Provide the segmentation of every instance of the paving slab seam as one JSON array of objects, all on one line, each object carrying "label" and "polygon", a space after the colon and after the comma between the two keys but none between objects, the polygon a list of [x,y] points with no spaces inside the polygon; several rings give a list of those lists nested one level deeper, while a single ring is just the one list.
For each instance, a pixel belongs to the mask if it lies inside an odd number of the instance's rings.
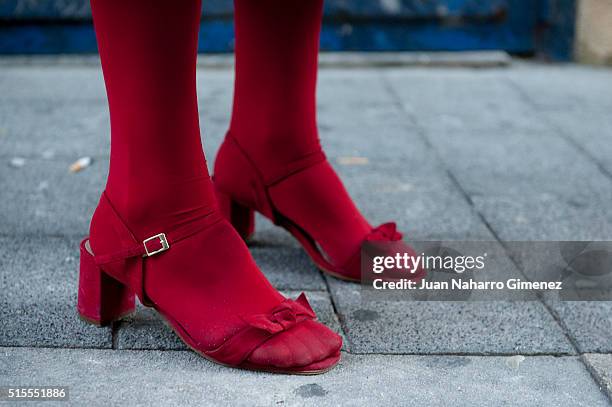
[{"label": "paving slab seam", "polygon": [[448,356],[471,357],[471,356],[478,357],[510,357],[519,355],[533,357],[578,357],[587,353],[577,354],[579,353],[557,352],[523,352],[519,353],[515,352],[508,353],[502,352],[434,352],[380,352],[380,351],[373,353],[368,352],[350,351],[350,355],[360,355],[365,356],[369,355],[402,356]]},{"label": "paving slab seam", "polygon": [[[473,356],[478,357],[504,357],[517,356],[516,352],[509,353],[499,352],[405,352],[367,352],[351,351],[347,348],[342,351],[354,355],[360,355],[364,356],[371,355],[400,356],[461,356],[469,357]],[[0,345],[0,349],[21,348],[44,349],[63,349],[86,350],[102,350],[125,351],[160,351],[164,352],[173,351],[189,351],[186,349],[172,349],[130,348],[122,348],[113,343],[113,347],[89,347],[83,346],[79,347],[75,346],[58,346],[6,345]],[[519,355],[533,357],[576,357],[585,355],[588,353],[579,353],[579,354],[563,352],[521,352]],[[598,353],[604,355],[612,355],[612,353]]]},{"label": "paving slab seam", "polygon": [[[119,348],[115,349],[109,348],[81,347],[61,346],[56,347],[48,346],[30,346],[0,345],[0,351],[12,349],[52,350],[97,350],[113,352],[178,352],[193,353],[193,351],[188,349],[161,349],[137,348]],[[491,357],[507,357],[516,356],[516,353],[467,353],[463,352],[453,353],[398,353],[380,352],[374,353],[352,352],[343,349],[341,352],[355,356],[389,356],[387,357],[399,356],[434,357],[448,356],[459,357],[478,357],[482,358]],[[522,353],[519,355],[534,358],[543,358],[547,357],[560,358],[580,358],[592,353],[587,352],[579,354],[551,353]],[[612,353],[597,353],[600,355],[612,355]]]},{"label": "paving slab seam", "polygon": [[[604,378],[597,371],[594,366],[591,365],[586,358],[586,354],[580,354],[580,359],[583,364],[595,382],[599,387],[601,391],[605,394],[612,405],[612,393],[606,391],[607,384]],[[605,353],[601,355],[608,355],[611,353]]]},{"label": "paving slab seam", "polygon": [[3,349],[17,349],[15,348],[24,349],[52,350],[64,349],[75,350],[99,350],[112,351],[116,349],[109,347],[99,347],[77,346],[66,345],[58,346],[34,346],[30,344],[28,345],[12,345],[0,344],[0,351]]},{"label": "paving slab seam", "polygon": [[[527,276],[507,249],[507,247],[493,227],[486,218],[483,213],[476,208],[470,195],[462,186],[428,138],[418,121],[405,107],[398,93],[393,89],[386,76],[382,76],[386,89],[392,97],[396,106],[409,118],[413,126],[411,129],[416,131],[417,134],[422,140],[432,151],[435,155],[440,166],[457,190],[463,197],[495,240],[503,247],[510,260],[514,264],[516,268],[528,281],[532,280]],[[570,335],[566,325],[560,319],[557,313],[552,310],[545,302],[539,294],[538,299],[551,315],[560,327],[563,333],[574,349],[577,355],[579,351],[576,341]]]},{"label": "paving slab seam", "polygon": [[120,321],[113,321],[111,324],[111,349],[115,350],[118,349],[118,332],[122,323],[121,319]]},{"label": "paving slab seam", "polygon": [[[558,137],[563,140],[590,162],[595,165],[602,174],[612,182],[612,174],[598,158],[594,156],[579,143],[570,135],[566,132],[564,128],[558,125],[549,119],[545,113],[542,117],[542,121],[551,128]],[[522,89],[520,85],[510,78],[505,78],[507,82],[510,86],[522,100],[532,108],[538,111],[542,111],[541,107]]]},{"label": "paving slab seam", "polygon": [[[436,161],[455,187],[471,208],[492,236],[503,248],[510,260],[521,274],[529,281],[532,281],[524,272],[510,253],[505,243],[486,218],[483,213],[476,208],[472,199],[468,192],[462,186],[428,138],[423,128],[414,115],[407,110],[399,95],[391,85],[386,76],[381,76],[386,89],[393,99],[395,106],[403,112],[410,120],[413,127],[411,127],[422,140],[432,151],[436,158]],[[560,323],[558,315],[552,311],[538,293],[538,299],[549,312],[561,328],[565,336],[570,342],[577,353],[579,353],[576,342],[570,336],[566,326]]]},{"label": "paving slab seam", "polygon": [[[544,307],[549,313],[561,329],[565,337],[574,349],[576,355],[580,355],[580,360],[595,382],[599,384],[600,389],[612,403],[612,396],[606,392],[601,385],[599,376],[582,355],[578,342],[571,334],[570,329],[560,316],[544,299],[542,293],[537,293],[537,297]],[[474,205],[472,199],[446,165],[443,166],[449,177],[484,224],[494,237],[503,247],[508,257],[515,266],[518,271],[529,281],[531,280],[509,252],[505,243],[485,217]],[[555,130],[557,134],[560,134],[562,139],[581,153],[591,162],[596,165],[601,172],[607,177],[612,180],[612,176],[600,162],[561,129],[553,123],[546,119],[542,119],[545,123]],[[535,109],[539,108],[518,85],[508,78],[513,88],[525,102]],[[422,138],[427,139],[424,132],[417,122],[416,118],[412,118],[418,132],[421,133]],[[444,162],[431,143],[427,143],[437,155],[440,163]],[[399,103],[403,107],[401,100],[392,88],[387,88],[395,94]]]},{"label": "paving slab seam", "polygon": [[579,345],[575,339],[569,334],[569,330],[567,326],[563,321],[558,314],[558,312],[553,309],[546,302],[542,300],[543,305],[549,312],[553,317],[559,325],[571,344],[576,350],[579,356],[579,359],[591,377],[598,386],[600,390],[608,399],[612,406],[612,394],[610,394],[605,390],[605,386],[602,379],[597,372],[591,365],[585,357],[585,353],[581,353]]},{"label": "paving slab seam", "polygon": [[344,319],[338,310],[335,299],[328,280],[328,276],[319,271],[324,281],[327,293],[329,297],[330,301],[334,314],[340,325],[340,328],[342,331],[345,344],[344,345],[347,353],[351,353],[352,344],[351,343],[348,334],[347,335],[348,330],[345,323]]},{"label": "paving slab seam", "polygon": [[[411,125],[408,130],[416,133],[426,147],[430,149],[435,157],[439,167],[446,175],[450,182],[464,199],[483,225],[488,230],[492,237],[504,247],[506,254],[509,254],[506,246],[482,212],[476,208],[472,199],[468,192],[464,189],[459,181],[452,172],[435,147],[427,136],[423,127],[418,120],[405,106],[400,96],[392,86],[387,76],[383,74],[380,77],[387,92],[391,96],[394,106],[407,117]],[[559,324],[558,318],[551,314],[553,318],[562,331],[566,339],[571,339],[565,326]],[[515,266],[520,274],[526,277],[524,271],[519,267],[514,259],[508,255],[509,258]],[[569,342],[574,350],[573,355],[578,354],[578,350],[574,341],[570,340]],[[550,311],[542,299],[543,298],[539,298],[539,302],[543,304],[550,314]]]},{"label": "paving slab seam", "polygon": [[[515,259],[509,253],[506,246],[484,215],[475,206],[470,196],[457,179],[428,138],[423,128],[419,123],[417,119],[405,106],[400,96],[391,85],[386,75],[381,75],[382,80],[385,88],[392,98],[396,107],[408,117],[413,126],[411,130],[415,131],[418,136],[435,155],[440,166],[445,172],[455,186],[495,239],[503,246],[506,253],[519,272],[530,281],[530,279],[518,265]],[[581,355],[579,359],[584,367],[589,373],[592,379],[598,386],[601,392],[612,402],[612,396],[605,391],[603,386],[600,385],[600,378],[587,362],[584,357],[580,354],[579,347],[576,341],[571,335],[567,326],[561,319],[557,312],[555,311],[545,302],[540,294],[537,295],[539,300],[555,321],[573,348],[576,355]],[[611,180],[612,176],[599,161],[578,144],[569,136],[555,125],[547,120],[544,122],[553,129],[557,130],[563,140],[572,146],[585,156],[590,162],[594,163],[603,174]],[[537,107],[518,85],[509,79],[509,82],[522,99],[531,106],[537,110]]]},{"label": "paving slab seam", "polygon": [[[561,329],[565,337],[574,349],[574,354],[580,354],[580,349],[578,343],[572,336],[569,329],[558,314],[544,299],[542,293],[539,292],[535,294],[539,301],[549,313]],[[528,281],[533,281],[524,271],[508,249],[506,244],[500,237],[482,213],[473,206],[474,211],[476,212],[487,228],[496,240],[503,248],[505,253],[520,274]],[[456,179],[455,179],[457,187],[461,189],[465,193],[466,197],[472,206],[472,201]],[[455,177],[449,174],[453,179]]]}]

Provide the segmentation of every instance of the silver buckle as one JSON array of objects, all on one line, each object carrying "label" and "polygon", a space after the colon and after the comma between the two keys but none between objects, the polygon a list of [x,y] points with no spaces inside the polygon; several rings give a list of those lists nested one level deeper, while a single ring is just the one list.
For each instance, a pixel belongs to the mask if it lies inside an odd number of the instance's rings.
[{"label": "silver buckle", "polygon": [[[170,246],[167,240],[165,233],[162,233],[155,235],[144,240],[143,243],[146,253],[143,257],[149,257],[164,251],[168,250]],[[150,241],[154,240],[158,238],[161,245],[161,248],[157,250],[153,251],[150,252],[147,247],[147,243]]]}]

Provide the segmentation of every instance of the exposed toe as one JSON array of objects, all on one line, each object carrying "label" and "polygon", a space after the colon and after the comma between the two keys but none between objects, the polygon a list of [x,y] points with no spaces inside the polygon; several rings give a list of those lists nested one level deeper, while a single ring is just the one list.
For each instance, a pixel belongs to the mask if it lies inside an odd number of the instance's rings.
[{"label": "exposed toe", "polygon": [[252,363],[259,365],[286,368],[307,366],[320,362],[338,355],[342,344],[342,338],[324,325],[316,321],[307,320],[285,331],[279,333],[272,337],[253,351],[248,360]]}]

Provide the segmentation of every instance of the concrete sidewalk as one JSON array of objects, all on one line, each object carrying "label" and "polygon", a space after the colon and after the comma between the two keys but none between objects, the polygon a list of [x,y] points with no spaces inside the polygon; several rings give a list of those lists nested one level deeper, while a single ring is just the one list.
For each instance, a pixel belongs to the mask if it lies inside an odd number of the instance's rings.
[{"label": "concrete sidewalk", "polygon": [[[138,404],[323,405],[397,404],[432,405],[609,405],[612,394],[612,304],[607,302],[544,302],[414,303],[361,301],[358,287],[320,274],[290,236],[259,217],[252,254],[274,285],[291,296],[305,290],[321,319],[346,337],[345,356],[340,367],[329,374],[315,377],[290,377],[240,371],[217,366],[194,355],[148,309],[109,328],[95,328],[80,321],[75,312],[79,240],[87,233],[89,219],[103,186],[107,169],[109,124],[101,73],[97,66],[0,64],[0,347],[0,385],[70,385],[70,401],[76,405]],[[320,134],[328,155],[364,214],[375,224],[393,219],[412,239],[559,240],[612,240],[612,71],[569,65],[559,66],[514,62],[508,67],[484,69],[452,68],[321,69],[319,85]],[[231,104],[232,72],[225,69],[202,69],[197,72],[204,145],[211,163],[228,123]],[[93,157],[93,165],[76,174],[68,172],[69,164],[84,156]],[[526,355],[521,363],[513,355]]]}]

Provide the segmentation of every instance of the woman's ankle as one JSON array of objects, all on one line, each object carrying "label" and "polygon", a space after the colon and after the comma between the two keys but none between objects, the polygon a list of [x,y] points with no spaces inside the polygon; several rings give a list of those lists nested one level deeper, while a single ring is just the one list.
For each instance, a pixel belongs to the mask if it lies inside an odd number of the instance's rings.
[{"label": "woman's ankle", "polygon": [[130,229],[135,237],[144,239],[148,236],[188,223],[208,215],[216,209],[216,200],[210,178],[207,173],[171,182],[158,182],[154,176],[143,182],[117,186],[111,183],[107,184],[104,194],[116,213]]}]

